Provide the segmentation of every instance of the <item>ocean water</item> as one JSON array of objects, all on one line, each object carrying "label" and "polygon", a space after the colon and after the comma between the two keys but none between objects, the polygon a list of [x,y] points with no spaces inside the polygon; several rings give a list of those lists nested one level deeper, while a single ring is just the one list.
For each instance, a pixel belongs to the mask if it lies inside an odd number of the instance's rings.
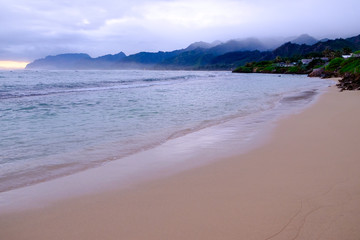
[{"label": "ocean water", "polygon": [[265,112],[269,113],[281,110],[284,115],[296,108],[309,104],[317,93],[329,86],[329,81],[296,75],[234,74],[229,72],[167,71],[25,71],[0,71],[0,192],[64,175],[101,164],[113,160],[159,145],[169,140],[238,118],[250,118],[259,113]]}]

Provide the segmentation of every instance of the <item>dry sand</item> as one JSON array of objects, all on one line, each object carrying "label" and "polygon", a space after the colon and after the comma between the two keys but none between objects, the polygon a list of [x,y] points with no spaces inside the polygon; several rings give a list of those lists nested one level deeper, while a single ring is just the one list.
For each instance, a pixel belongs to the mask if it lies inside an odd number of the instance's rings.
[{"label": "dry sand", "polygon": [[0,240],[22,239],[40,240],[45,239],[87,240],[112,239],[140,240],[165,239],[177,240],[194,239],[247,239],[287,239],[343,239],[360,240],[360,92],[340,92],[333,86],[312,106],[299,114],[288,117],[280,121],[270,141],[264,145],[243,155],[220,160],[173,176],[144,183],[130,189],[112,191],[58,202],[48,207],[9,214],[0,214]]}]

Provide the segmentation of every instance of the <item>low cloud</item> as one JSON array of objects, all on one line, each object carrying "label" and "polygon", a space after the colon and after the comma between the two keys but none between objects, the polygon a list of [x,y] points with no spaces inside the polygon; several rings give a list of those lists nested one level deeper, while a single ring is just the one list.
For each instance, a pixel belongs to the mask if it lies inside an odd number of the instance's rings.
[{"label": "low cloud", "polygon": [[346,0],[330,3],[324,0],[306,0],[302,1],[276,0],[224,0],[220,2],[212,0],[163,0],[147,1],[143,0],[125,1],[110,0],[94,1],[79,0],[75,1],[16,0],[0,2],[0,23],[2,27],[0,34],[0,60],[32,60],[42,57],[67,52],[85,52],[95,57],[101,55],[123,51],[128,54],[143,51],[150,51],[169,50],[182,48],[195,41],[202,41],[227,40],[233,38],[260,37],[282,37],[299,35],[303,33],[308,33],[318,38],[327,37],[346,37],[360,33],[359,18],[360,1],[354,0]]}]

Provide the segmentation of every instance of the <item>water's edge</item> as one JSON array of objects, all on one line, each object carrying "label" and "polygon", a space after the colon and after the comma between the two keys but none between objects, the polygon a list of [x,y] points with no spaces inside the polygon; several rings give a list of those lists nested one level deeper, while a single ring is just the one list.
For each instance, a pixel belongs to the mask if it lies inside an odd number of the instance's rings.
[{"label": "water's edge", "polygon": [[[39,207],[56,200],[102,191],[113,188],[129,187],[135,183],[154,178],[164,177],[226,157],[241,154],[261,145],[269,139],[276,122],[280,119],[302,111],[314,104],[327,89],[306,91],[299,94],[282,97],[282,106],[275,111],[268,111],[245,118],[234,118],[224,122],[171,138],[160,144],[125,157],[84,169],[80,171],[68,173],[56,178],[47,179],[38,183],[0,193],[0,207],[10,210],[19,210],[30,207]],[[256,119],[257,124],[251,125],[253,134],[245,141],[239,136],[249,124]],[[293,105],[294,102],[305,100],[307,104]],[[291,108],[286,104],[293,104]]]}]

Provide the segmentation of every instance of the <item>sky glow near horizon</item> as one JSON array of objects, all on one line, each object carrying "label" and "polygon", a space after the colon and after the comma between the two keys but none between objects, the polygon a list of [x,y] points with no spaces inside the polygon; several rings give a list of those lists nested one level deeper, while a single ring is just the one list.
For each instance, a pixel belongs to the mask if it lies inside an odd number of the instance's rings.
[{"label": "sky glow near horizon", "polygon": [[1,61],[0,59],[0,70],[7,70],[20,69],[24,69],[29,62],[13,61]]},{"label": "sky glow near horizon", "polygon": [[55,0],[51,1],[41,0],[13,0],[0,2],[0,41],[0,60],[30,61],[49,55],[72,52],[83,52],[88,53],[93,57],[108,54],[113,54],[123,51],[128,55],[142,51],[168,51],[184,48],[193,42],[200,41],[212,42],[216,40],[225,41],[230,39],[254,37],[270,39],[294,36],[307,33],[319,39],[326,38],[348,37],[360,34],[360,16],[357,11],[360,7],[360,0],[347,0],[332,2],[325,0],[304,0],[300,1],[280,0],[224,0],[220,1],[210,0],[155,0],[151,1],[139,0],[128,1],[114,0],[91,1],[87,0]]}]

